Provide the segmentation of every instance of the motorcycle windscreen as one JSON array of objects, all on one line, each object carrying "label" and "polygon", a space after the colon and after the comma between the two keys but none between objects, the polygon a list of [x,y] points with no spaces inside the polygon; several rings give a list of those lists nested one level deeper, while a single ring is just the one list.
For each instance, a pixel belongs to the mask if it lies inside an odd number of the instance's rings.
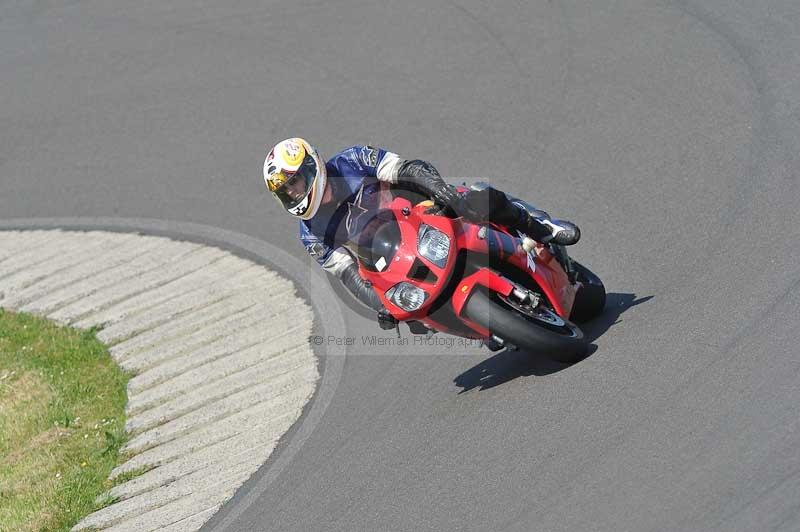
[{"label": "motorcycle windscreen", "polygon": [[361,265],[369,271],[382,272],[387,268],[395,256],[401,244],[401,231],[393,212],[389,210],[377,211],[375,216],[369,219],[360,229],[359,233],[346,246],[358,259]]}]

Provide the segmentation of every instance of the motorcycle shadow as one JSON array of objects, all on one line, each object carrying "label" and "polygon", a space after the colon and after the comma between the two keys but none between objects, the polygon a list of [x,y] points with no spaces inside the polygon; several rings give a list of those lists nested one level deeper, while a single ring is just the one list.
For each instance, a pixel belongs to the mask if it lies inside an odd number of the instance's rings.
[{"label": "motorcycle shadow", "polygon": [[[555,361],[543,356],[538,356],[522,351],[513,351],[503,350],[469,369],[456,377],[453,381],[460,389],[459,394],[469,391],[476,388],[480,391],[492,388],[520,377],[543,376],[558,372],[572,365]],[[630,308],[650,300],[655,296],[647,296],[637,299],[634,293],[608,293],[603,313],[589,321],[580,324],[583,331],[590,342],[594,342],[615,324],[619,323],[621,315]],[[590,344],[589,351],[584,360],[592,355],[597,349],[596,345]]]}]

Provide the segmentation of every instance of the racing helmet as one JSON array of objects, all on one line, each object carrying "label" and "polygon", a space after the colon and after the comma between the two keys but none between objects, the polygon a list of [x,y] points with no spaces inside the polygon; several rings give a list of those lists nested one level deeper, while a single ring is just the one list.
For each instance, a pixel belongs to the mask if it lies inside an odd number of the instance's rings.
[{"label": "racing helmet", "polygon": [[263,169],[264,180],[269,190],[289,214],[303,220],[309,220],[314,216],[319,208],[327,182],[326,167],[314,148],[302,138],[290,138],[280,142],[267,154]]}]

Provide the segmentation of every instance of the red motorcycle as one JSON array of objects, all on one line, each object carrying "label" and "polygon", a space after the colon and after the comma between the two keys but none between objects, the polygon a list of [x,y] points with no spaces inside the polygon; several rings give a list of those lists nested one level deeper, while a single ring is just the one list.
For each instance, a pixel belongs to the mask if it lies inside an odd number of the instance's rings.
[{"label": "red motorcycle", "polygon": [[582,320],[600,313],[605,303],[605,290],[600,279],[586,268],[570,258],[562,246],[541,245],[523,235],[515,236],[504,228],[493,224],[476,224],[434,213],[430,201],[414,204],[404,197],[395,197],[374,217],[351,250],[357,255],[361,276],[370,283],[384,305],[396,319],[407,322],[413,334],[424,334],[439,331],[463,337],[483,340],[490,349],[518,348],[541,353],[558,361],[573,362],[586,353],[587,342],[581,329],[569,319]]}]

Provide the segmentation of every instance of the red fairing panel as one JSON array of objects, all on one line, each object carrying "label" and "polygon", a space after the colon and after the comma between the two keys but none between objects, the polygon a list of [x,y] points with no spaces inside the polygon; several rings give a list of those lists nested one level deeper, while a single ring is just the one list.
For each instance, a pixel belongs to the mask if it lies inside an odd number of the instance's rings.
[{"label": "red fairing panel", "polygon": [[455,290],[451,299],[454,310],[457,316],[461,316],[461,312],[466,301],[474,289],[476,285],[480,285],[504,296],[510,295],[514,285],[507,279],[503,277],[493,270],[486,268],[482,268],[473,274],[464,278]]},{"label": "red fairing panel", "polygon": [[575,287],[570,284],[566,274],[561,266],[552,254],[544,246],[538,246],[530,255],[522,248],[520,239],[511,236],[504,232],[488,229],[483,240],[477,236],[481,226],[470,224],[462,224],[463,230],[458,236],[458,247],[485,254],[489,252],[489,242],[491,238],[501,260],[505,261],[528,273],[541,288],[545,295],[552,304],[555,311],[563,318],[568,318],[574,303],[575,293]]},{"label": "red fairing panel", "polygon": [[[555,312],[567,319],[574,303],[575,289],[569,282],[562,268],[548,250],[540,246],[529,254],[521,247],[521,240],[503,231],[487,226],[485,232],[478,236],[482,226],[424,213],[429,204],[413,205],[405,199],[395,198],[386,206],[395,212],[403,243],[395,255],[381,272],[372,272],[360,267],[361,276],[371,282],[381,301],[398,320],[416,320],[425,322],[441,331],[448,328],[436,323],[428,315],[431,303],[437,300],[448,283],[458,252],[464,250],[479,254],[489,254],[491,249],[493,255],[528,273],[552,304]],[[477,284],[504,295],[509,295],[513,288],[512,282],[490,268],[483,268],[462,280],[456,288],[451,298],[453,309],[459,318],[466,301]],[[446,234],[452,243],[445,266],[440,268],[417,253],[417,238],[419,227],[423,223],[431,226]],[[410,283],[425,291],[428,296],[420,309],[410,312],[402,310],[386,298],[386,292],[400,282]],[[416,260],[421,261],[438,279],[433,282],[411,278],[409,274]],[[463,322],[480,334],[488,336],[489,332],[461,317]]]}]

